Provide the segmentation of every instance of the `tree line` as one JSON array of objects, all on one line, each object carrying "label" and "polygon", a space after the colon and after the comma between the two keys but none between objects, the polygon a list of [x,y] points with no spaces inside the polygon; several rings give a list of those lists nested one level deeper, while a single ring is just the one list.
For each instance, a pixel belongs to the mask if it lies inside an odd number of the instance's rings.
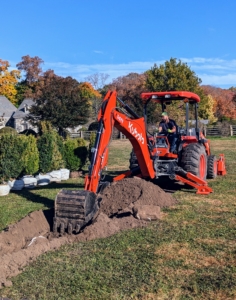
[{"label": "tree line", "polygon": [[[37,56],[33,57],[26,55],[22,59],[16,66],[17,70],[9,71],[10,65],[8,61],[0,60],[0,94],[5,95],[14,105],[19,106],[25,97],[34,99],[36,105],[31,107],[29,117],[31,122],[37,125],[42,121],[48,121],[60,132],[69,127],[73,127],[87,123],[89,119],[95,120],[102,101],[102,98],[108,90],[116,90],[119,96],[127,103],[141,116],[143,115],[143,105],[140,95],[142,92],[159,91],[183,90],[193,92],[199,95],[201,99],[199,106],[199,117],[203,119],[207,119],[212,123],[219,121],[236,119],[236,88],[232,86],[229,90],[214,87],[201,85],[202,81],[188,65],[180,60],[173,58],[158,66],[156,64],[148,70],[141,74],[133,73],[113,79],[111,83],[105,84],[109,75],[100,73],[94,74],[87,77],[84,82],[79,82],[70,76],[64,77],[56,75],[53,70],[42,71],[43,60]],[[184,122],[184,108],[178,103],[174,103],[167,108],[172,117],[177,119],[179,123]],[[149,122],[154,123],[158,122],[160,109],[155,103],[150,103],[147,113]]]}]

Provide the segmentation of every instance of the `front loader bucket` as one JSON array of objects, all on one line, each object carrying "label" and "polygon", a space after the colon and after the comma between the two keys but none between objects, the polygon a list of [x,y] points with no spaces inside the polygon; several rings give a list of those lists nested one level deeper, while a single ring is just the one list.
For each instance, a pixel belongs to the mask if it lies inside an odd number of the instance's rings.
[{"label": "front loader bucket", "polygon": [[84,227],[88,222],[92,220],[98,209],[97,197],[95,193],[89,191],[83,190],[72,191],[68,190],[61,190],[57,195],[55,201],[55,213],[53,221],[53,232],[55,233],[59,231],[62,235],[65,231],[66,232],[71,235],[73,232],[78,233],[82,227]]}]

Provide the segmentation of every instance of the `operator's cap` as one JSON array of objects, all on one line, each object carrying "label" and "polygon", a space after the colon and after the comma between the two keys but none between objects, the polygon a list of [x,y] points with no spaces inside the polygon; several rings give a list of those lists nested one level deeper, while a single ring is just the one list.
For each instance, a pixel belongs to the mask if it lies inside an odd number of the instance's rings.
[{"label": "operator's cap", "polygon": [[168,116],[168,113],[166,112],[164,112],[160,115],[163,116]]}]

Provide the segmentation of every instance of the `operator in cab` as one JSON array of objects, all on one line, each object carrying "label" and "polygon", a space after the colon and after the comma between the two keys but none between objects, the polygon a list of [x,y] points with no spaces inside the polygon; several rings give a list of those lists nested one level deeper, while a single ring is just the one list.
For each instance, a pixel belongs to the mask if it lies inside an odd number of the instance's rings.
[{"label": "operator in cab", "polygon": [[166,111],[161,114],[162,120],[159,124],[159,129],[158,127],[159,134],[164,135],[166,135],[170,144],[170,152],[175,153],[177,153],[176,147],[177,137],[177,125],[175,121],[169,118],[169,117]]}]

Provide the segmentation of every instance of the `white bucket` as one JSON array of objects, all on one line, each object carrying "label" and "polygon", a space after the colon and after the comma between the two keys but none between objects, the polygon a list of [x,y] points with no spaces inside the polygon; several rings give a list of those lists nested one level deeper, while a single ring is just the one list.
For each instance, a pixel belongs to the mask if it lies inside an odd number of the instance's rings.
[{"label": "white bucket", "polygon": [[61,171],[59,170],[55,170],[57,171],[53,171],[46,174],[50,175],[50,182],[61,182]]},{"label": "white bucket", "polygon": [[61,180],[68,180],[70,175],[70,170],[68,169],[60,169],[61,173]]},{"label": "white bucket", "polygon": [[9,194],[10,190],[10,186],[7,184],[0,184],[0,196],[4,196]]},{"label": "white bucket", "polygon": [[36,176],[35,177],[37,180],[37,185],[41,186],[48,185],[50,183],[51,177],[50,175],[46,174],[39,174]]},{"label": "white bucket", "polygon": [[22,179],[24,182],[24,187],[27,188],[31,189],[35,187],[37,184],[37,179],[34,177],[30,175],[25,175],[27,176],[23,176]]}]

